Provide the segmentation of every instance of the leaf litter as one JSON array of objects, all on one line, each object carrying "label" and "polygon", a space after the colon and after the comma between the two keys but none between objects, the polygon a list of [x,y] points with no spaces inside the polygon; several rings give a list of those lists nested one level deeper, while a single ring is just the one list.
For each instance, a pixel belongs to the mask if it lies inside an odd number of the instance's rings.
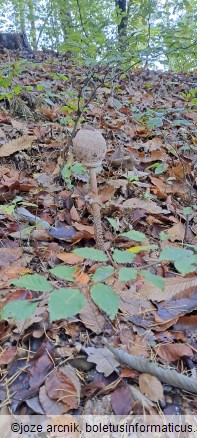
[{"label": "leaf litter", "polygon": [[[151,412],[170,412],[178,399],[182,414],[195,412],[195,395],[188,396],[182,391],[159,381],[156,377],[124,367],[102,343],[103,338],[113,346],[133,355],[148,358],[159,366],[170,365],[173,369],[190,376],[196,364],[196,277],[192,268],[197,261],[186,253],[187,269],[185,277],[180,276],[181,265],[178,259],[169,261],[167,257],[159,260],[157,246],[164,250],[169,247],[175,255],[177,249],[188,247],[187,251],[193,250],[196,244],[197,225],[194,206],[195,186],[196,111],[180,95],[176,84],[180,82],[186,87],[194,87],[193,73],[185,74],[134,70],[114,79],[119,90],[114,97],[112,88],[103,84],[97,90],[96,100],[89,103],[77,127],[92,124],[101,131],[107,141],[108,149],[102,172],[98,176],[99,192],[104,229],[104,236],[107,252],[112,248],[113,269],[109,269],[108,256],[99,254],[95,249],[94,233],[91,209],[87,200],[88,190],[88,176],[72,172],[72,158],[67,169],[67,180],[60,179],[62,163],[69,163],[68,144],[73,131],[75,113],[69,113],[65,103],[65,95],[68,85],[78,93],[81,88],[80,78],[82,68],[65,59],[61,65],[68,78],[66,83],[60,79],[61,88],[47,107],[47,90],[43,91],[45,102],[41,102],[41,92],[31,90],[33,106],[27,103],[23,113],[20,108],[23,96],[9,107],[1,100],[0,119],[1,123],[0,140],[0,234],[1,238],[0,263],[1,309],[7,304],[15,302],[40,303],[36,311],[29,320],[20,321],[7,317],[0,321],[1,352],[0,357],[1,377],[0,389],[1,405],[8,404],[13,413],[38,413],[50,415],[78,412],[110,413],[121,414]],[[54,309],[56,297],[54,290],[58,289],[71,298],[70,277],[75,291],[83,295],[83,305],[75,316],[63,318],[60,305],[60,319],[49,319],[47,304],[48,294]],[[52,74],[61,68],[57,63],[45,60],[41,69],[27,67],[17,78],[21,85],[30,82],[36,84],[47,78],[55,92],[56,82]],[[99,281],[105,281],[104,292],[116,290],[118,314],[104,312],[111,303],[102,303],[102,285]],[[149,268],[153,279],[158,274],[163,280],[163,289],[152,283],[147,273]],[[36,275],[37,281],[32,287],[26,286],[26,275]],[[124,250],[125,264],[119,277],[117,271]],[[61,265],[65,267],[64,277],[52,275]],[[89,90],[82,89],[84,101],[88,100]],[[75,359],[80,359],[80,374],[74,364]],[[16,214],[22,208],[29,212],[20,216]],[[151,93],[146,89],[147,80],[152,84]],[[93,301],[90,291],[97,296],[97,302]],[[87,75],[87,68],[83,66],[83,74]],[[7,386],[11,395],[7,400]],[[134,271],[129,273],[129,263]],[[2,55],[1,65],[6,61]],[[162,76],[162,90],[159,85]],[[136,257],[133,264],[133,253]]]}]

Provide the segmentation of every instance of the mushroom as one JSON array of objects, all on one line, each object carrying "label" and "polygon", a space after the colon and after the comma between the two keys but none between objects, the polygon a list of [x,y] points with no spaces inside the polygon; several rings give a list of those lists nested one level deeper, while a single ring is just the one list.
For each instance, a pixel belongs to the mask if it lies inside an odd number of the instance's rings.
[{"label": "mushroom", "polygon": [[73,150],[78,161],[80,161],[83,165],[89,169],[90,181],[90,188],[92,197],[91,201],[93,214],[94,227],[95,231],[95,236],[97,248],[104,250],[104,245],[102,227],[100,208],[98,193],[96,173],[97,170],[101,165],[106,153],[106,142],[100,131],[95,129],[91,127],[92,128],[86,129],[80,129],[73,140]]}]

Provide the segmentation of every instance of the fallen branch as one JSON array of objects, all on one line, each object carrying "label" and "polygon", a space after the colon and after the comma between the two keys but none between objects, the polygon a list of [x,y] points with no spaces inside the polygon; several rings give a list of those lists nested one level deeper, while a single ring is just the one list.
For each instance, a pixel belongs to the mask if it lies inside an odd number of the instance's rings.
[{"label": "fallen branch", "polygon": [[131,368],[141,373],[148,373],[158,378],[162,382],[167,383],[167,384],[181,389],[187,391],[194,393],[197,393],[197,380],[181,374],[174,370],[164,369],[142,357],[130,355],[123,350],[114,348],[110,345],[108,343],[104,342],[107,348],[113,353],[116,358],[120,362],[124,363],[127,367]]}]

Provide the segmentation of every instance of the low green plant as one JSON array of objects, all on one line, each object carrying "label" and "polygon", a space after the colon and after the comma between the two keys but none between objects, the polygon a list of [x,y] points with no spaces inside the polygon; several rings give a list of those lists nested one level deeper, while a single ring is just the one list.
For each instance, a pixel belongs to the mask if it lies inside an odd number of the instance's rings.
[{"label": "low green plant", "polygon": [[11,203],[3,205],[0,206],[0,212],[5,214],[12,215],[16,208],[17,207],[21,206],[25,207],[30,206],[36,207],[37,205],[24,200],[23,199],[21,196],[16,196],[12,201]]},{"label": "low green plant", "polygon": [[68,188],[68,189],[72,189],[73,186],[72,181],[75,176],[81,176],[85,174],[86,172],[85,168],[83,167],[81,163],[75,162],[73,163],[66,163],[63,168],[61,172],[62,177],[66,184]]},{"label": "low green plant", "polygon": [[[146,281],[151,283],[159,289],[164,289],[165,285],[164,279],[158,275],[152,273],[146,269],[136,269],[133,265],[137,253],[144,251],[157,249],[157,246],[148,244],[146,236],[138,231],[132,230],[118,235],[134,241],[144,243],[142,246],[135,246],[125,250],[113,249],[109,255],[100,250],[88,247],[76,249],[72,252],[84,259],[105,263],[97,268],[89,281],[89,287],[90,295],[94,303],[102,310],[107,313],[110,319],[114,319],[117,314],[119,306],[119,297],[114,288],[105,283],[108,278],[115,274],[119,281],[127,282],[136,279],[138,275],[142,276]],[[43,275],[33,274],[28,274],[12,281],[12,284],[17,287],[39,292],[43,294],[37,301],[21,300],[11,301],[4,305],[1,317],[4,319],[13,318],[17,320],[29,318],[36,311],[41,299],[48,300],[48,309],[50,321],[54,321],[73,316],[80,312],[83,308],[86,301],[85,297],[80,288],[70,287],[64,287],[57,290]],[[161,252],[158,261],[171,261],[179,273],[185,275],[195,271],[197,260],[196,247],[188,249],[166,246]],[[72,267],[65,265],[59,265],[54,268],[49,270],[49,274],[66,282],[74,284],[78,282],[75,276],[79,268],[78,266]],[[166,240],[166,234],[164,240]]]}]

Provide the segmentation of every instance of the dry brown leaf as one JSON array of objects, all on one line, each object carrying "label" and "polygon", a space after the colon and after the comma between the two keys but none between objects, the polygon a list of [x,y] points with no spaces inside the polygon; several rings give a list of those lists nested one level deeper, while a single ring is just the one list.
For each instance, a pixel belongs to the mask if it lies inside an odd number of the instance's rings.
[{"label": "dry brown leaf", "polygon": [[139,376],[139,386],[142,393],[151,400],[155,402],[159,402],[158,401],[163,399],[164,398],[163,389],[161,382],[154,376],[151,375],[147,373],[144,373]]},{"label": "dry brown leaf", "polygon": [[32,147],[32,143],[36,138],[37,137],[33,136],[24,135],[20,137],[5,144],[0,147],[0,157],[10,156],[16,152],[26,149],[28,149]]},{"label": "dry brown leaf", "polygon": [[18,247],[12,248],[14,247],[9,247],[5,248],[0,248],[0,267],[9,267],[11,263],[12,263],[19,259],[22,255],[22,249]]},{"label": "dry brown leaf", "polygon": [[148,213],[155,214],[161,213],[163,211],[161,207],[156,204],[156,203],[144,200],[142,200],[138,198],[132,198],[128,199],[121,204],[121,207],[133,209],[133,208],[136,209],[137,208],[142,209],[148,212]]},{"label": "dry brown leaf", "polygon": [[179,223],[174,225],[169,229],[166,231],[168,235],[171,242],[178,241],[183,241],[185,236],[185,225],[183,225],[180,221]]},{"label": "dry brown leaf", "polygon": [[86,231],[92,235],[93,237],[94,235],[94,226],[83,225],[83,224],[77,222],[73,222],[73,226],[79,231]]},{"label": "dry brown leaf", "polygon": [[79,268],[74,274],[73,276],[74,276],[76,282],[81,285],[85,285],[89,282],[90,278],[88,275]]},{"label": "dry brown leaf", "polygon": [[80,222],[80,217],[77,211],[77,210],[74,205],[73,205],[70,211],[70,216],[72,220],[78,223]]},{"label": "dry brown leaf", "polygon": [[14,128],[19,131],[21,131],[21,133],[26,134],[28,133],[28,129],[26,125],[25,124],[14,119],[11,119],[11,123],[13,127]]},{"label": "dry brown leaf", "polygon": [[110,184],[111,185],[107,185],[100,189],[98,193],[101,200],[101,202],[105,203],[106,202],[110,200],[113,196],[116,190],[116,188]]},{"label": "dry brown leaf", "polygon": [[139,375],[140,374],[136,371],[128,368],[121,368],[121,370],[120,377],[123,378],[137,378]]},{"label": "dry brown leaf", "polygon": [[161,358],[167,362],[173,362],[179,359],[184,356],[189,357],[187,356],[191,357],[193,356],[193,352],[190,346],[185,344],[165,344],[154,347],[154,349],[155,353]]},{"label": "dry brown leaf", "polygon": [[67,411],[63,402],[51,399],[47,394],[46,389],[44,384],[40,389],[39,394],[39,400],[44,411],[46,415],[62,415]]},{"label": "dry brown leaf", "polygon": [[160,150],[159,151],[163,148],[161,147],[166,145],[163,144],[163,142],[160,138],[156,137],[152,138],[154,139],[149,140],[143,144],[144,149],[149,152],[150,151]]},{"label": "dry brown leaf", "polygon": [[185,113],[186,117],[190,118],[191,119],[195,122],[197,123],[197,111],[193,111],[189,112],[189,111]]},{"label": "dry brown leaf", "polygon": [[109,179],[108,182],[109,185],[115,187],[113,188],[117,189],[121,187],[127,187],[128,185],[128,180],[126,179]]},{"label": "dry brown leaf", "polygon": [[105,322],[105,318],[104,317],[100,312],[97,307],[92,301],[90,303],[87,299],[85,305],[80,313],[80,318],[86,328],[90,329],[94,333],[98,334],[102,333]]},{"label": "dry brown leaf", "polygon": [[57,253],[57,258],[65,262],[66,263],[73,265],[83,262],[84,258],[81,257],[73,253],[59,253],[58,255]]},{"label": "dry brown leaf", "polygon": [[107,347],[102,348],[88,347],[84,349],[88,355],[88,362],[91,362],[96,363],[96,368],[98,372],[102,373],[107,377],[115,371],[116,371],[116,367],[119,366],[119,363],[115,358],[113,354]]},{"label": "dry brown leaf", "polygon": [[15,358],[17,354],[17,347],[15,346],[11,346],[1,352],[0,357],[0,365],[5,365],[11,363]]},{"label": "dry brown leaf", "polygon": [[132,394],[128,385],[127,385],[124,381],[119,384],[117,388],[113,391],[111,399],[111,404],[115,415],[127,415],[131,412],[133,399]]},{"label": "dry brown leaf", "polygon": [[164,300],[168,301],[177,298],[181,298],[191,296],[195,289],[197,285],[197,277],[186,278],[176,277],[174,278],[169,278],[164,280],[165,284],[165,288],[166,289],[162,290],[155,286],[147,282],[145,282],[143,286],[139,291],[140,295],[150,300],[159,302]]},{"label": "dry brown leaf", "polygon": [[136,315],[138,315],[144,312],[144,310],[149,311],[154,310],[154,307],[152,303],[143,297],[136,294],[131,290],[123,290],[121,291],[117,291],[118,295],[120,296],[119,309],[123,312],[131,316]]},{"label": "dry brown leaf", "polygon": [[151,176],[150,175],[150,179],[153,184],[162,192],[167,193],[172,193],[173,191],[173,186],[170,186],[164,183],[161,179]]},{"label": "dry brown leaf", "polygon": [[192,332],[196,330],[197,326],[197,315],[191,315],[189,316],[183,316],[179,318],[177,322],[174,326],[174,330],[182,330]]},{"label": "dry brown leaf", "polygon": [[74,368],[70,365],[67,365],[52,372],[47,378],[45,382],[45,386],[47,394],[50,398],[60,401],[65,404],[66,410],[67,411],[71,409],[77,409],[79,404],[80,396],[80,388],[81,390],[80,382],[75,372]]}]

